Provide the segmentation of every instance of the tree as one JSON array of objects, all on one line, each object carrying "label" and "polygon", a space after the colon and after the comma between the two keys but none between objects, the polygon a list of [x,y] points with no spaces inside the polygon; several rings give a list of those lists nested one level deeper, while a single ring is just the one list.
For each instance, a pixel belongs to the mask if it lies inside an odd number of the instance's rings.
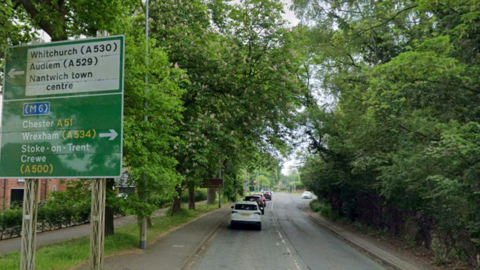
[{"label": "tree", "polygon": [[[129,181],[133,182],[139,193],[129,197],[132,203],[133,210],[139,219],[150,217],[156,206],[150,199],[154,196],[159,196],[166,200],[173,197],[174,189],[181,177],[176,174],[175,167],[178,163],[174,157],[174,146],[177,142],[178,127],[174,124],[180,120],[183,109],[181,98],[184,92],[176,83],[183,80],[183,71],[175,67],[171,67],[166,54],[153,38],[149,39],[148,68],[145,63],[146,55],[146,46],[143,27],[140,22],[134,20],[129,31],[126,31],[126,43],[127,51],[125,59],[126,70],[125,74],[124,145],[124,154],[125,166],[128,167]],[[142,20],[142,16],[139,16],[136,20]],[[145,79],[148,74],[148,85]]]},{"label": "tree", "polygon": [[[474,213],[479,210],[478,186],[473,179],[478,172],[477,162],[464,155],[475,155],[477,148],[474,144],[478,121],[478,54],[474,48],[478,40],[477,1],[449,1],[440,3],[436,1],[337,1],[295,0],[298,13],[310,25],[299,27],[299,31],[310,38],[300,40],[309,48],[302,51],[315,72],[305,79],[318,78],[318,85],[309,85],[334,96],[335,106],[321,107],[311,101],[302,119],[311,147],[301,172],[304,183],[331,204],[334,210],[354,221],[363,222],[373,227],[386,229],[395,234],[400,234],[407,221],[415,223],[418,231],[414,237],[419,245],[435,249],[437,262],[446,262],[456,256],[463,257],[472,266],[476,266],[475,256],[478,252],[479,231],[475,227],[480,222]],[[429,245],[434,241],[439,244],[435,247]]]},{"label": "tree", "polygon": [[84,35],[87,36],[95,36],[97,31],[104,30],[113,33],[123,28],[121,23],[124,16],[133,11],[138,4],[136,0],[120,1],[61,1],[57,2],[47,1],[21,0],[12,0],[16,12],[20,15],[17,17],[28,21],[30,25],[37,29],[41,29],[47,33],[53,41],[59,41],[69,39],[67,38]]},{"label": "tree", "polygon": [[[185,177],[185,181],[177,190],[180,194],[184,187],[194,188],[203,179],[216,174],[219,157],[224,163],[243,156],[248,150],[258,148],[266,149],[268,145],[280,145],[291,124],[291,111],[299,104],[298,100],[302,89],[296,78],[295,56],[291,50],[293,45],[289,31],[283,28],[280,14],[283,6],[275,1],[243,1],[241,5],[226,5],[221,1],[212,1],[208,6],[199,1],[192,1],[185,5],[178,5],[170,1],[164,1],[151,12],[152,21],[152,33],[169,52],[170,61],[186,70],[190,83],[182,85],[187,91],[183,98],[185,107],[182,120],[179,124],[181,141],[175,146],[178,163],[177,170],[179,174]],[[211,24],[209,15],[211,11],[215,19],[215,25]],[[178,209],[179,200],[175,202],[174,209]]]}]

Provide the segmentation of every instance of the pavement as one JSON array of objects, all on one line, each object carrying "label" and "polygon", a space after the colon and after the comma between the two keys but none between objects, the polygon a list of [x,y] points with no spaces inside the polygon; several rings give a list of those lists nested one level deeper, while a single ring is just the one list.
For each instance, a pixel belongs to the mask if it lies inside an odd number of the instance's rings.
[{"label": "pavement", "polygon": [[390,269],[399,270],[428,270],[433,269],[426,265],[420,264],[411,260],[403,254],[377,242],[374,242],[364,235],[346,228],[334,222],[328,220],[309,209],[302,209],[310,218],[315,223],[328,231],[349,244],[380,263]]},{"label": "pavement", "polygon": [[[177,228],[155,242],[149,244],[145,250],[133,249],[125,253],[105,257],[102,269],[109,270],[145,270],[149,269],[162,270],[185,270],[188,264],[202,249],[206,243],[214,234],[226,220],[230,216],[231,208],[231,204],[227,204],[221,208],[206,214],[192,221]],[[88,270],[88,264],[83,264],[76,270]]]}]

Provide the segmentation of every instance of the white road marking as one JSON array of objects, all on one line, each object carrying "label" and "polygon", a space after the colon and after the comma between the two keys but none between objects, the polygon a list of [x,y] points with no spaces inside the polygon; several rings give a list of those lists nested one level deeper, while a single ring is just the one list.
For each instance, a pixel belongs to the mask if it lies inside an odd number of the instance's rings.
[{"label": "white road marking", "polygon": [[[280,230],[277,230],[277,232],[280,238],[282,243],[284,244],[289,255],[293,260],[295,264],[297,270],[301,270],[301,268],[298,263],[294,255],[290,250]],[[277,224],[278,220],[274,219],[273,225],[276,227],[280,227]],[[272,212],[274,213],[273,211],[274,203],[272,199],[271,208]],[[294,270],[292,269],[287,269],[290,270]],[[279,245],[278,241],[277,244],[278,245]]]}]

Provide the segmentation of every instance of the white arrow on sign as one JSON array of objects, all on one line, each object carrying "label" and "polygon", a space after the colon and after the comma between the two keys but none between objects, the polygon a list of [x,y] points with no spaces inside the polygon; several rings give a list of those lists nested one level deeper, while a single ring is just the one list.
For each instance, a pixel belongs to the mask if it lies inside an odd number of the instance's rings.
[{"label": "white arrow on sign", "polygon": [[109,141],[110,140],[114,140],[118,135],[118,134],[115,130],[111,129],[109,131],[111,132],[107,133],[100,133],[99,136],[102,137],[110,137]]},{"label": "white arrow on sign", "polygon": [[22,71],[15,71],[15,68],[12,68],[8,73],[9,77],[13,79],[15,78],[15,75],[22,75],[26,72]]}]

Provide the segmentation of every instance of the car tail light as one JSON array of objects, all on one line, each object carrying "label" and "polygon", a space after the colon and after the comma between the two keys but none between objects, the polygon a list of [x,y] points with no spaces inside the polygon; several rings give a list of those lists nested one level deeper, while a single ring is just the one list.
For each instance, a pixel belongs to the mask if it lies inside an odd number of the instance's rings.
[{"label": "car tail light", "polygon": [[233,214],[234,213],[239,213],[236,211],[232,211],[231,213]]},{"label": "car tail light", "polygon": [[255,212],[255,214],[260,215],[262,214],[259,212]]},{"label": "car tail light", "polygon": [[261,202],[259,200],[258,205],[261,205]]}]

